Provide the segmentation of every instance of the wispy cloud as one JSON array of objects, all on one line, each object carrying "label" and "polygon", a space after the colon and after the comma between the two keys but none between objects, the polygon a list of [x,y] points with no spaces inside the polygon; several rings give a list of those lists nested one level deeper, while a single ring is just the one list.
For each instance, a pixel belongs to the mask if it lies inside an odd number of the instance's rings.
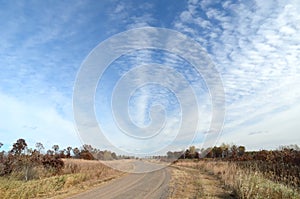
[{"label": "wispy cloud", "polygon": [[[144,49],[130,54],[119,59],[112,64],[105,75],[101,77],[100,83],[102,86],[97,95],[96,99],[107,98],[111,95],[115,95],[116,100],[112,99],[105,102],[96,103],[96,107],[101,108],[97,111],[101,127],[104,132],[115,145],[125,147],[124,142],[128,143],[126,151],[137,152],[132,150],[139,147],[140,153],[146,153],[155,152],[163,146],[168,147],[166,150],[172,147],[177,149],[192,142],[193,139],[197,134],[206,132],[209,127],[210,113],[210,108],[209,104],[210,98],[202,78],[192,66],[180,57],[157,50],[156,51]],[[138,137],[153,135],[153,139],[143,140],[133,139],[125,135],[116,125],[117,122],[125,131]],[[109,76],[111,71],[117,71],[118,78]],[[105,108],[109,106],[111,102],[116,108],[112,110]],[[109,119],[112,111],[117,114],[114,119]],[[152,112],[158,109],[158,105],[165,112]],[[111,85],[116,86],[114,89],[106,89]],[[181,142],[173,144],[174,139]],[[99,145],[104,144],[100,142],[95,144]],[[111,92],[102,92],[107,90],[111,90]],[[198,139],[204,138],[198,135]],[[100,122],[105,119],[106,122]],[[195,90],[193,92],[190,87]],[[134,127],[135,124],[138,128]]]},{"label": "wispy cloud", "polygon": [[151,3],[147,2],[139,2],[138,4],[133,2],[116,1],[115,3],[114,1],[115,6],[111,7],[109,18],[110,22],[114,24],[114,28],[110,29],[108,33],[114,33],[119,32],[121,28],[123,31],[134,28],[138,28],[142,27],[153,26],[157,21],[157,20],[153,15],[153,6]]},{"label": "wispy cloud", "polygon": [[[281,1],[255,1],[239,2],[233,1],[192,0],[185,2],[179,2],[168,4],[163,1],[142,2],[138,4],[132,1],[88,2],[77,1],[73,3],[61,2],[55,5],[50,2],[34,2],[26,4],[19,2],[7,3],[1,7],[0,18],[1,25],[0,40],[0,90],[2,119],[8,124],[1,124],[0,129],[7,133],[0,138],[11,142],[24,131],[32,133],[25,135],[33,142],[42,138],[57,142],[55,136],[73,136],[73,142],[77,143],[78,139],[72,126],[72,95],[74,82],[81,63],[91,50],[102,41],[116,33],[138,27],[153,26],[175,29],[189,36],[201,45],[213,61],[221,76],[226,96],[226,117],[224,133],[220,141],[242,143],[258,149],[261,144],[277,146],[282,141],[291,142],[300,136],[296,133],[299,128],[294,120],[299,117],[298,107],[300,96],[300,31],[300,6],[297,0]],[[149,142],[136,147],[136,151],[149,150],[171,142],[181,121],[178,104],[187,107],[188,120],[192,125],[200,119],[195,142],[198,146],[204,138],[211,119],[211,101],[209,89],[217,89],[212,78],[207,83],[204,76],[211,77],[206,67],[201,67],[202,74],[198,74],[184,57],[160,51],[146,49],[137,51],[116,60],[110,66],[99,83],[96,96],[96,108],[109,133],[108,137],[121,147],[130,149],[135,143],[130,141],[126,142],[116,137],[118,129],[112,125],[113,121],[108,115],[111,111],[111,94],[118,79],[126,74],[132,79],[127,84],[141,85],[126,105],[129,109],[133,123],[145,127],[150,121],[151,106],[161,103],[165,108],[165,113],[157,111],[157,119],[167,119],[165,132],[158,143]],[[182,128],[185,133],[177,136],[176,147],[184,147],[196,130],[187,125]],[[191,46],[187,46],[182,42],[166,39],[162,46],[184,47],[187,51],[178,53],[190,57],[195,56]],[[144,33],[127,39],[135,39],[146,45],[151,41]],[[194,89],[198,103],[198,112],[193,105],[189,87]],[[96,136],[96,126],[89,126],[85,118],[81,118],[87,125],[85,131]],[[143,85],[144,82],[162,81],[161,86],[153,85]],[[185,96],[180,102],[176,101],[175,95]],[[173,90],[162,89],[164,85],[171,86]],[[134,67],[139,67],[133,74],[129,74]],[[101,143],[100,148],[112,146]],[[156,69],[145,65],[153,66],[162,65]],[[98,140],[88,139],[91,143]],[[93,74],[87,78],[94,79]],[[284,136],[280,131],[287,132]]]},{"label": "wispy cloud", "polygon": [[[299,89],[296,85],[300,85],[300,75],[298,66],[300,61],[299,56],[300,45],[299,6],[296,1],[281,2],[259,1],[252,1],[241,3],[234,3],[230,1],[224,1],[220,2],[212,1],[189,1],[187,8],[174,23],[175,28],[188,34],[200,42],[208,51],[218,68],[221,74],[225,88],[227,103],[227,118],[224,131],[227,133],[234,132],[238,135],[246,127],[267,122],[274,116],[282,113],[273,110],[280,110],[280,107],[294,107],[298,102],[300,98]],[[249,122],[256,118],[261,118],[253,123]],[[249,145],[253,144],[252,140],[248,140]],[[290,134],[296,131],[294,128]],[[204,31],[194,31],[200,29]]]},{"label": "wispy cloud", "polygon": [[261,134],[268,133],[265,131],[253,131],[248,134],[248,135],[252,135]]}]

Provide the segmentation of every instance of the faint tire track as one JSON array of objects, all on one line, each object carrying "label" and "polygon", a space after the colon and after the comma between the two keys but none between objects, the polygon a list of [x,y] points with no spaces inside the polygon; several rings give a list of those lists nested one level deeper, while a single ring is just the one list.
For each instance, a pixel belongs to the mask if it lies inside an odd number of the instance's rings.
[{"label": "faint tire track", "polygon": [[166,198],[168,189],[168,183],[170,179],[170,173],[167,168],[148,173],[134,174],[130,174],[105,185],[71,197],[68,199],[80,199],[101,198],[127,199],[138,198]]}]

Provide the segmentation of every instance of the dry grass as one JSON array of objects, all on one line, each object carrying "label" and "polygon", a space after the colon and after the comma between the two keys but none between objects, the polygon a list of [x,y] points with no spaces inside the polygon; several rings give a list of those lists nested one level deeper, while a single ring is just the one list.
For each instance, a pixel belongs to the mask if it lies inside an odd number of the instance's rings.
[{"label": "dry grass", "polygon": [[300,194],[296,189],[280,183],[274,182],[265,178],[261,173],[239,168],[235,163],[226,162],[206,161],[201,161],[196,163],[194,162],[184,162],[178,163],[184,166],[206,171],[206,172],[210,172],[216,176],[217,176],[223,181],[225,185],[234,189],[238,197],[244,199],[257,199],[264,198],[281,199],[283,198],[296,199],[300,198]]},{"label": "dry grass", "polygon": [[180,162],[172,166],[172,175],[170,185],[169,183],[170,191],[169,198],[203,198],[207,199],[216,198],[230,199],[234,197],[232,197],[232,192],[230,189],[226,189],[223,185],[220,180],[206,172],[192,167],[190,164],[195,164],[192,162]]},{"label": "dry grass", "polygon": [[203,192],[200,180],[200,178],[198,178],[198,171],[185,168],[176,167],[174,166],[172,170],[172,174],[170,183],[169,184],[169,198],[177,199],[186,198],[198,198],[201,196]]},{"label": "dry grass", "polygon": [[77,160],[69,159],[64,160],[65,166],[61,175],[57,176],[48,177],[41,179],[28,181],[28,182],[21,181],[13,178],[8,178],[0,177],[0,198],[10,198],[14,199],[25,198],[48,198],[52,197],[59,198],[63,198],[68,195],[77,193],[118,177],[124,174],[116,170],[114,170],[104,165],[98,161]]}]

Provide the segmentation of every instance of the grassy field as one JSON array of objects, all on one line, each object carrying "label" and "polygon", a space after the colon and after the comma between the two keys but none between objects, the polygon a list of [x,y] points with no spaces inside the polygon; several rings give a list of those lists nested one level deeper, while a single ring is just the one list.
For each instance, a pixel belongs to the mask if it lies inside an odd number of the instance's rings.
[{"label": "grassy field", "polygon": [[[231,162],[211,161],[178,161],[175,165],[182,168],[190,168],[199,171],[200,173],[203,172],[208,175],[214,176],[219,179],[219,182],[222,182],[223,186],[230,189],[234,192],[235,197],[245,199],[263,199],[267,198],[276,199],[299,199],[300,195],[299,190],[293,187],[288,186],[280,182],[275,182],[268,179],[263,174],[246,169],[242,169],[238,167],[236,163]],[[201,185],[201,179],[195,179],[194,175],[192,172],[189,176],[184,177],[191,180],[190,184],[194,183],[198,183],[200,187],[203,186],[203,182]],[[208,196],[209,197],[198,197],[201,198],[212,198]],[[218,197],[221,198],[227,198],[225,197]],[[198,188],[200,190],[204,189]]]},{"label": "grassy field", "polygon": [[[188,198],[219,198],[228,199],[232,198],[251,199],[269,198],[276,199],[296,199],[300,198],[300,194],[297,188],[289,186],[278,181],[271,181],[262,173],[239,167],[235,162],[215,161],[211,160],[207,161],[180,160],[171,166],[171,178],[169,186],[169,198],[175,199]],[[73,159],[64,159],[64,167],[60,174],[55,176],[48,176],[46,173],[37,179],[27,181],[21,180],[17,176],[3,177],[0,178],[0,198],[10,198],[14,199],[25,198],[64,198],[71,195],[82,192],[119,177],[126,174],[103,165],[100,161]],[[45,172],[41,169],[34,172]]]},{"label": "grassy field", "polygon": [[58,198],[63,198],[69,195],[81,192],[90,188],[106,182],[119,177],[125,173],[123,173],[112,169],[104,165],[98,161],[92,161],[73,159],[64,159],[64,167],[60,175],[47,177],[47,175],[41,179],[31,180],[26,182],[12,177],[0,177],[0,198],[20,199],[27,198],[49,198],[53,197]]}]

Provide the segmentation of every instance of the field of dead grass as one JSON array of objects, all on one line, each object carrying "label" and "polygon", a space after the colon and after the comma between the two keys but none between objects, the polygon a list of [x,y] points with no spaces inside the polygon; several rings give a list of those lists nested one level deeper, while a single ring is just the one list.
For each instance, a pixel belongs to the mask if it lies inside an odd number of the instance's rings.
[{"label": "field of dead grass", "polygon": [[12,178],[2,177],[0,179],[0,198],[20,199],[27,198],[49,198],[53,197],[58,198],[63,198],[69,195],[75,194],[91,188],[106,182],[124,175],[124,173],[110,168],[104,165],[98,161],[84,160],[72,159],[64,159],[64,167],[62,172],[60,175],[42,178],[43,179],[31,180],[26,182]]},{"label": "field of dead grass", "polygon": [[279,182],[275,182],[267,179],[264,175],[258,172],[254,172],[250,170],[244,169],[239,168],[236,163],[232,162],[212,161],[199,161],[195,162],[191,161],[180,161],[175,165],[183,167],[193,168],[197,170],[210,173],[212,175],[217,176],[224,186],[232,188],[235,192],[238,198],[247,199],[258,199],[265,198],[280,199],[284,198],[295,199],[299,199],[300,195],[299,191],[292,187],[290,187]]}]

